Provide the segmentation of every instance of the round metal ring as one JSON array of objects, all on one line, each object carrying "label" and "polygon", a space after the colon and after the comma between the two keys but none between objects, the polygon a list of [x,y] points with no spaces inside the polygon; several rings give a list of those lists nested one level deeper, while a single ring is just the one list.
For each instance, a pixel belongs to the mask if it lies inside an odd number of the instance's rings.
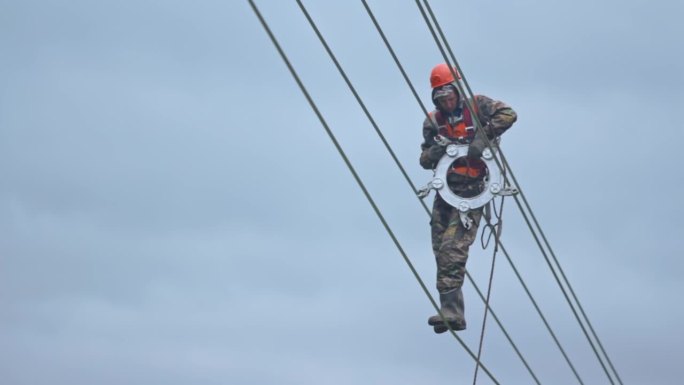
[{"label": "round metal ring", "polygon": [[[488,170],[488,174],[484,181],[484,187],[482,192],[477,196],[466,198],[457,195],[446,186],[437,190],[441,197],[450,205],[464,212],[484,206],[500,192],[504,183],[503,177],[491,151],[487,148],[488,156],[483,156],[480,158],[485,164]],[[454,145],[452,144],[445,155],[442,156],[435,169],[433,183],[438,181],[442,183],[447,180],[447,176],[448,172],[456,158],[465,156],[468,151],[468,145]]]}]

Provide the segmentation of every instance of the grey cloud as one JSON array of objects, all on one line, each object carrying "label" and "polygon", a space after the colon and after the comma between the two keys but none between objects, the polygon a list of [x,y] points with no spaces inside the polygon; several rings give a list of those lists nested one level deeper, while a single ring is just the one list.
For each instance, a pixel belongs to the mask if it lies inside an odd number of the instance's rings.
[{"label": "grey cloud", "polygon": [[[162,383],[428,383],[470,379],[474,363],[452,339],[434,335],[425,323],[432,309],[245,3],[105,3],[35,1],[1,5],[0,43],[9,54],[0,65],[0,224],[2,371],[11,384]],[[674,114],[682,100],[681,55],[675,48],[682,29],[674,20],[681,6],[678,2],[551,5],[527,2],[493,5],[486,11],[476,4],[433,4],[475,91],[509,102],[521,118],[503,140],[507,157],[616,366],[627,383],[673,384],[679,381],[677,324],[683,319],[672,294],[682,292],[679,280],[681,185],[677,147],[682,137]],[[430,290],[435,290],[427,219],[293,3],[258,3]],[[306,3],[415,183],[425,183],[431,175],[417,166],[422,115],[360,5],[311,3]],[[506,201],[504,243],[588,383],[607,383],[512,201]],[[492,301],[495,309],[545,383],[575,382],[502,256],[498,256]],[[413,4],[371,3],[423,100],[428,103],[427,73],[441,59]],[[503,383],[528,383],[532,381],[490,318],[484,347],[485,361]],[[483,309],[470,285],[466,285],[469,330],[461,334],[470,347],[476,346]],[[481,288],[486,287],[491,251],[474,249],[468,266]]]}]

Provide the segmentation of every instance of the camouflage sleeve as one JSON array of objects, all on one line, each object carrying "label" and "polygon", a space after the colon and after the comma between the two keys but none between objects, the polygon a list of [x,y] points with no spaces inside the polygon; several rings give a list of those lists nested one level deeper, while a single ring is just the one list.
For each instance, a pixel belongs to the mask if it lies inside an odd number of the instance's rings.
[{"label": "camouflage sleeve", "polygon": [[475,98],[478,110],[478,117],[483,125],[488,123],[493,131],[494,132],[487,132],[488,137],[493,138],[501,135],[512,126],[512,125],[517,119],[517,115],[511,107],[501,101],[497,101],[483,95],[476,95]]},{"label": "camouflage sleeve", "polygon": [[421,154],[419,160],[420,165],[425,169],[434,169],[434,162],[429,159],[428,154],[428,150],[431,146],[435,144],[434,137],[438,134],[436,129],[428,118],[426,118],[423,124],[422,131],[424,141],[421,145]]}]

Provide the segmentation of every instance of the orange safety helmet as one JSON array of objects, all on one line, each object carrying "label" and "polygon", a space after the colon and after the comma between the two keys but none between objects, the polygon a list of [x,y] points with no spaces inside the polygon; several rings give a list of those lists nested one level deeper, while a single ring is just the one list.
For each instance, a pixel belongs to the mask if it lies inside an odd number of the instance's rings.
[{"label": "orange safety helmet", "polygon": [[[431,88],[435,88],[454,82],[454,78],[448,64],[442,63],[434,67],[431,72],[430,78]],[[460,75],[454,66],[453,71],[458,77],[460,80]]]}]

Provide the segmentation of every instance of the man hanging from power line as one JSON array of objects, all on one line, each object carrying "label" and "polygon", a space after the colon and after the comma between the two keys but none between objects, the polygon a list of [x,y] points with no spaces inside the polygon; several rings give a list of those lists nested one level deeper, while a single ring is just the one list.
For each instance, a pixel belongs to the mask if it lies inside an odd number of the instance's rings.
[{"label": "man hanging from power line", "polygon": [[[484,180],[487,175],[487,168],[481,158],[483,151],[486,147],[485,134],[491,141],[504,133],[517,119],[516,113],[506,104],[482,95],[475,95],[472,105],[482,126],[482,130],[476,130],[474,120],[464,98],[460,94],[451,70],[447,64],[442,63],[433,68],[430,78],[432,90],[432,99],[436,109],[430,113],[423,125],[423,135],[424,141],[421,145],[420,165],[426,169],[434,169],[446,151],[446,145],[451,143],[468,145],[467,156],[456,158],[450,167],[447,176],[447,187],[455,194],[464,198],[476,197],[483,192]],[[469,211],[467,215],[472,224],[469,228],[463,222],[458,209],[448,204],[440,195],[436,193],[432,213],[431,221],[432,245],[437,265],[437,277],[436,284],[440,299],[441,311],[445,319],[437,315],[430,317],[428,321],[436,333],[442,333],[448,330],[445,321],[454,330],[464,330],[466,327],[462,289],[468,256],[469,248],[475,240],[482,215],[482,207]]]}]

